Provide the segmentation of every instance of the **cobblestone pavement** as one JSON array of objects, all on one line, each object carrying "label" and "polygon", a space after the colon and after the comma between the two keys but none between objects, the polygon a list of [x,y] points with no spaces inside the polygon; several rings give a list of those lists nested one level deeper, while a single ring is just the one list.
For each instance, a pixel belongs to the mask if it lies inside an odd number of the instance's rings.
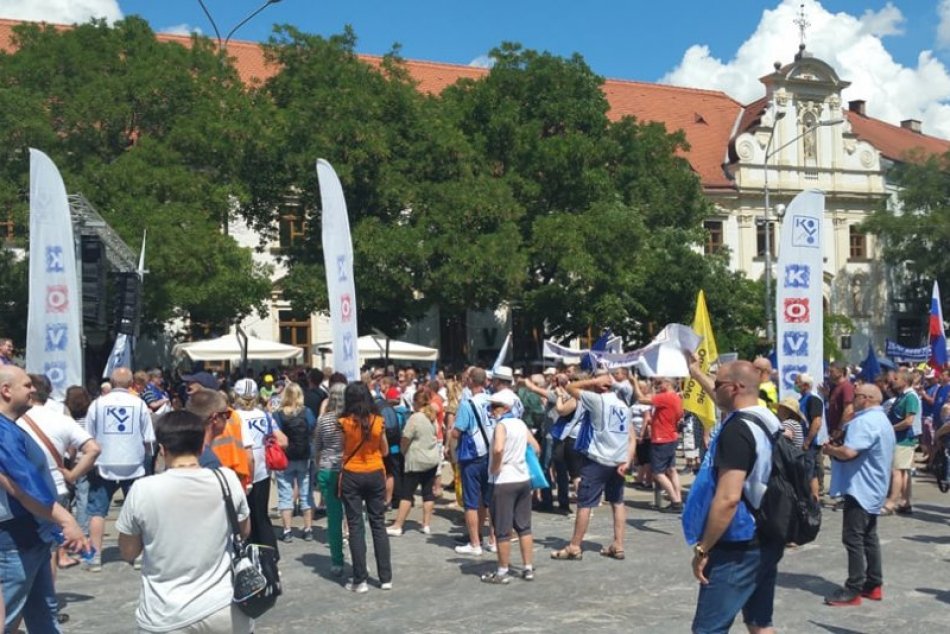
[{"label": "cobblestone pavement", "polygon": [[[610,508],[595,509],[582,561],[552,561],[548,553],[566,543],[574,523],[571,517],[534,513],[536,581],[513,580],[507,587],[479,583],[477,575],[494,569],[493,554],[477,558],[458,556],[454,551],[455,537],[461,534],[459,510],[439,505],[429,537],[417,529],[420,510],[413,510],[404,536],[391,538],[395,589],[383,593],[375,582],[373,560],[370,552],[371,592],[359,596],[346,591],[329,572],[329,552],[324,542],[325,519],[315,523],[316,541],[281,544],[284,593],[276,608],[259,620],[256,631],[260,634],[283,632],[552,632],[579,629],[590,632],[688,632],[698,588],[689,571],[690,553],[683,540],[678,516],[656,511],[652,494],[627,488],[626,561],[616,561],[598,556],[599,547],[610,542]],[[914,516],[881,518],[879,528],[884,558],[885,600],[855,608],[829,608],[821,600],[846,578],[847,562],[840,540],[841,513],[826,509],[822,531],[815,543],[786,552],[779,569],[774,621],[781,632],[883,633],[947,631],[950,596],[950,494],[944,495],[924,476],[915,482]],[[119,559],[111,522],[103,555],[104,571],[95,575],[75,568],[60,572],[58,588],[71,618],[64,632],[126,633],[135,631],[134,612],[139,591],[139,573]],[[521,559],[514,546],[512,562],[517,567]],[[738,620],[732,631],[746,631]]]}]

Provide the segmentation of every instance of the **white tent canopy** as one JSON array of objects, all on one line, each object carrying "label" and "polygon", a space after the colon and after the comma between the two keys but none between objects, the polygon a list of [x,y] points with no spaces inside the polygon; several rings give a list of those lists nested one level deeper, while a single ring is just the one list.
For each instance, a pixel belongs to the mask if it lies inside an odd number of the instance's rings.
[{"label": "white tent canopy", "polygon": [[[237,334],[229,334],[215,339],[179,344],[173,348],[173,355],[178,356],[187,356],[193,361],[232,361],[241,357],[241,348]],[[248,360],[288,360],[302,356],[303,350],[298,347],[248,336],[247,356]]]},{"label": "white tent canopy", "polygon": [[[387,342],[388,344],[388,359],[429,362],[438,360],[439,354],[438,349],[388,338],[382,336],[374,335],[365,335],[357,339],[358,355],[363,359],[387,358]],[[313,346],[314,353],[319,353],[320,347],[328,347],[330,343],[318,343]]]}]

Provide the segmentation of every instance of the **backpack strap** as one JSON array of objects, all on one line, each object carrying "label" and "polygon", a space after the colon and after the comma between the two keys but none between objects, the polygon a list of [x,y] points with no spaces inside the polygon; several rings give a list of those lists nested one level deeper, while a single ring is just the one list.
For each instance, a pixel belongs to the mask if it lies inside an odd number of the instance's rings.
[{"label": "backpack strap", "polygon": [[481,417],[479,414],[477,407],[470,398],[467,402],[471,408],[486,448],[486,455],[490,454],[491,450],[487,437],[487,434],[484,428]]}]

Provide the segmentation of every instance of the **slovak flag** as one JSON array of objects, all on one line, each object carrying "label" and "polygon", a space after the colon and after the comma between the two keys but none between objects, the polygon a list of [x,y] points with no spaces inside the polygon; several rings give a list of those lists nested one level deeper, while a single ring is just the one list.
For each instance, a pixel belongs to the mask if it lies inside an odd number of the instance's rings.
[{"label": "slovak flag", "polygon": [[929,320],[929,339],[931,348],[930,365],[938,371],[946,366],[947,362],[947,343],[944,332],[944,324],[938,284],[935,279],[933,287]]}]

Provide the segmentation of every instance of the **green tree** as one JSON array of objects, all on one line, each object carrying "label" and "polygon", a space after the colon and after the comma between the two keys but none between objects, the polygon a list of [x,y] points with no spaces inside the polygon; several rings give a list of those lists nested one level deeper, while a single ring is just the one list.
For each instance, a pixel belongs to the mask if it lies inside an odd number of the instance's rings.
[{"label": "green tree", "polygon": [[[743,276],[728,274],[721,259],[703,257],[699,250],[703,237],[701,222],[711,211],[696,176],[678,152],[688,149],[682,132],[669,133],[661,123],[640,123],[630,117],[611,122],[600,79],[577,54],[569,59],[522,49],[518,44],[505,44],[491,53],[497,62],[485,79],[462,81],[442,93],[445,103],[457,126],[483,155],[481,169],[507,185],[525,212],[518,223],[528,263],[524,286],[517,299],[531,322],[551,337],[579,336],[608,326],[634,344],[646,342],[669,321],[691,323],[697,291],[711,281],[733,302],[751,300],[751,290]],[[756,313],[745,304],[731,308],[727,314],[740,320],[721,320],[720,337],[750,346],[740,333],[750,332]]]},{"label": "green tree", "polygon": [[911,155],[906,162],[897,164],[893,173],[894,182],[898,189],[896,206],[881,205],[862,226],[881,241],[885,261],[900,270],[905,276],[906,289],[895,289],[907,299],[915,299],[920,315],[928,311],[933,281],[939,281],[944,306],[950,298],[950,260],[947,256],[947,247],[950,243],[950,152],[942,155]]},{"label": "green tree", "polygon": [[[352,31],[327,39],[279,26],[268,48],[268,57],[282,69],[259,90],[257,102],[271,104],[269,156],[250,183],[251,195],[241,212],[259,231],[273,235],[275,228],[275,196],[292,191],[307,229],[303,238],[284,250],[290,273],[280,282],[283,293],[300,313],[326,308],[319,195],[314,160],[324,157],[333,165],[343,184],[353,237],[358,316],[362,329],[378,328],[395,335],[435,304],[449,311],[467,308],[492,308],[515,292],[524,275],[516,223],[521,211],[505,185],[476,169],[479,156],[441,111],[439,100],[419,93],[394,51],[377,67],[360,60],[354,52],[355,37]],[[514,263],[515,267],[498,266],[498,262]]]},{"label": "green tree", "polygon": [[26,219],[29,146],[44,150],[57,163],[69,191],[84,193],[129,245],[139,245],[143,228],[149,228],[148,277],[145,286],[145,326],[157,327],[173,316],[213,322],[230,321],[261,305],[271,288],[265,270],[253,263],[250,253],[221,231],[233,205],[247,195],[241,178],[249,169],[245,163],[257,152],[262,121],[233,68],[222,61],[206,40],[194,39],[191,47],[158,42],[145,21],[133,17],[110,26],[98,21],[63,31],[31,24],[16,26],[17,51],[0,57],[0,204]]}]

